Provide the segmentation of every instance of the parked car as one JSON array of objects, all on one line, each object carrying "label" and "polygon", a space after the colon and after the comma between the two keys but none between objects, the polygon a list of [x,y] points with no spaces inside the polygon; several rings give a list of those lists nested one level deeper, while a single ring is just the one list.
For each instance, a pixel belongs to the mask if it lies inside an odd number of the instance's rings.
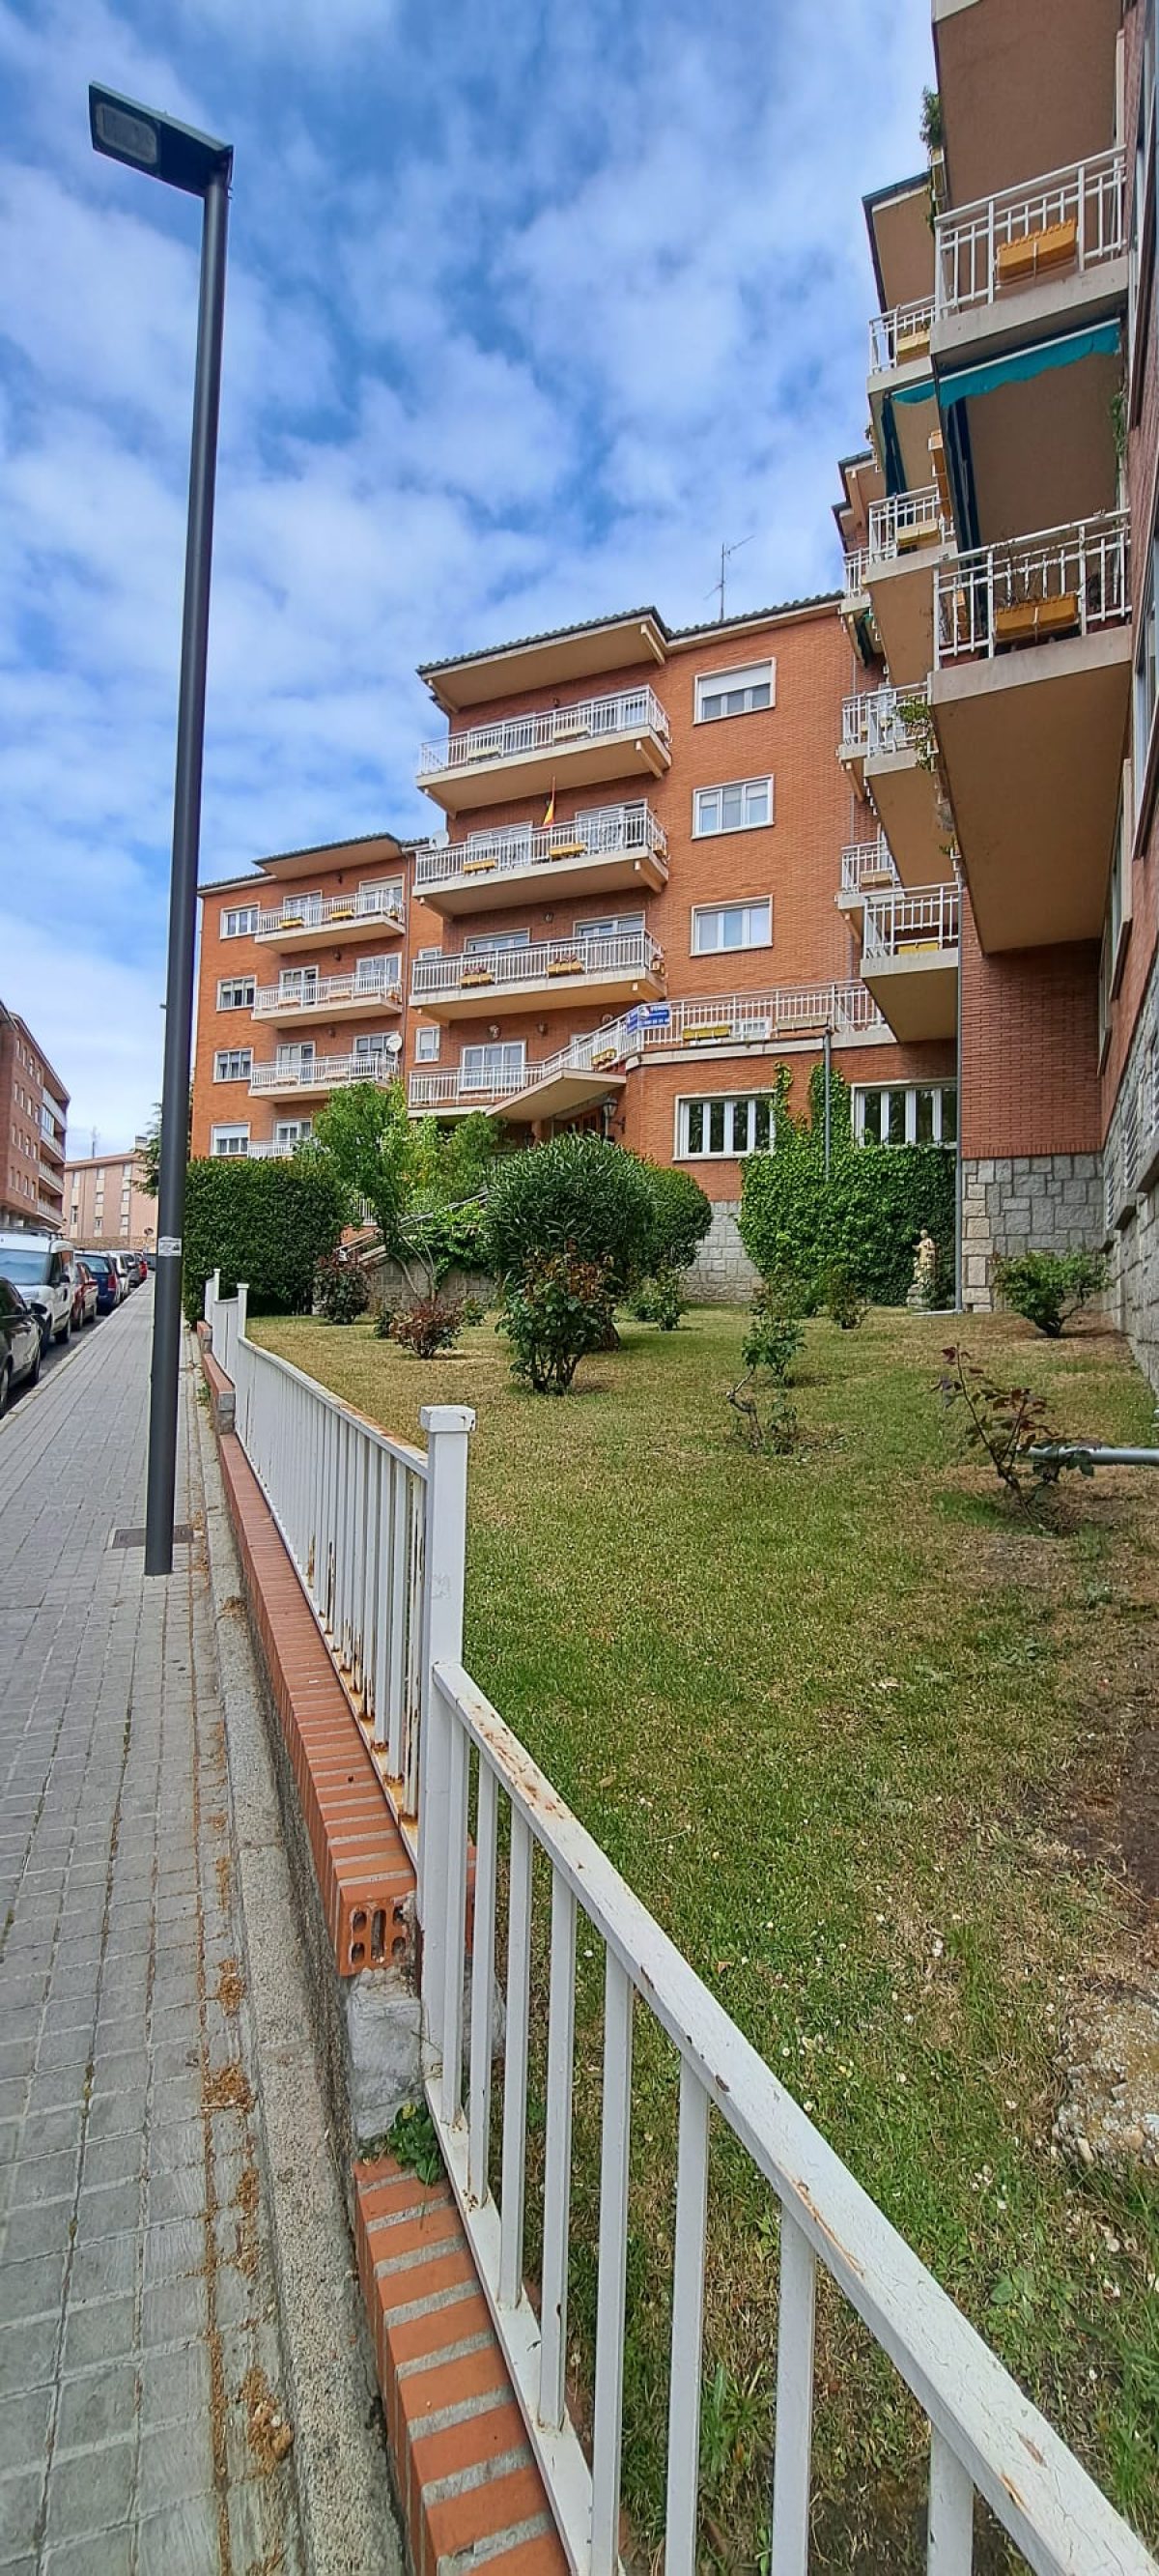
[{"label": "parked car", "polygon": [[120,1283],[121,1295],[122,1300],[127,1299],[132,1286],[126,1256],[118,1251],[110,1255],[116,1269]]},{"label": "parked car", "polygon": [[96,1284],[96,1311],[99,1316],[111,1313],[121,1300],[120,1281],[111,1256],[104,1252],[86,1252],[82,1257]]},{"label": "parked car", "polygon": [[75,1252],[54,1236],[25,1233],[0,1233],[0,1275],[19,1288],[26,1303],[35,1311],[40,1327],[42,1348],[46,1348],[50,1337],[60,1341],[68,1341],[72,1328]]},{"label": "parked car", "polygon": [[72,1316],[72,1328],[78,1332],[84,1325],[95,1323],[97,1315],[97,1284],[95,1276],[83,1258],[77,1258],[75,1265],[76,1286],[74,1296]]},{"label": "parked car", "polygon": [[40,1374],[43,1349],[40,1319],[9,1278],[0,1276],[0,1417],[6,1412],[13,1386],[25,1381],[35,1384]]},{"label": "parked car", "polygon": [[144,1252],[134,1252],[130,1257],[131,1264],[136,1267],[137,1284],[146,1284],[149,1274],[148,1263]]}]

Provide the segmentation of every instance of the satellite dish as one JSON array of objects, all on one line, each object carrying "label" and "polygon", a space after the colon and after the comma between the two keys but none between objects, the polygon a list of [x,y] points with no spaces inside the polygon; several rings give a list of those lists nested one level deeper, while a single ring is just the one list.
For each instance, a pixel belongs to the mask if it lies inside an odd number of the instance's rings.
[{"label": "satellite dish", "polygon": [[399,1033],[390,1033],[384,1040],[384,1051],[395,1057],[401,1053],[403,1041]]}]

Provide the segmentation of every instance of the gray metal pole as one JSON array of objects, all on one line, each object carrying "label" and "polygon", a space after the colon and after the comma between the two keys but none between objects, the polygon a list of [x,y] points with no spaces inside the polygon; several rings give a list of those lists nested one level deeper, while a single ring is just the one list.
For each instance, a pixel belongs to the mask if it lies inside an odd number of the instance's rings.
[{"label": "gray metal pole", "polygon": [[182,1306],[182,1242],[188,1154],[188,1124],[208,626],[226,264],[228,182],[220,173],[205,190],[179,697],[159,1173],[157,1258],[151,1377],[145,1555],[146,1575],[169,1575],[172,1564]]},{"label": "gray metal pole", "polygon": [[824,1168],[826,1182],[830,1177],[831,1155],[831,1085],[832,1063],[832,1029],[827,1025],[824,1032]]}]

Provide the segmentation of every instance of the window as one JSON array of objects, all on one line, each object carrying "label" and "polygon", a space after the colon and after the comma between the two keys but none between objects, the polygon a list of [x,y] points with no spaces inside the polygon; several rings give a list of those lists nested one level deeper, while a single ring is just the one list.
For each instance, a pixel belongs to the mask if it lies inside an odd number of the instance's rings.
[{"label": "window", "polygon": [[694,837],[704,837],[767,825],[772,821],[773,803],[773,782],[770,776],[700,789],[694,795]]},{"label": "window", "polygon": [[618,916],[575,922],[574,933],[577,940],[584,943],[610,940],[642,933],[645,926],[643,910]]},{"label": "window", "polygon": [[319,977],[317,966],[282,969],[279,978],[279,999],[303,1004],[315,999]]},{"label": "window", "polygon": [[676,1151],[678,1159],[723,1159],[774,1150],[774,1101],[770,1094],[742,1097],[721,1096],[704,1099],[687,1099],[677,1102],[677,1136]]},{"label": "window", "polygon": [[891,1146],[921,1143],[949,1145],[957,1140],[955,1083],[926,1085],[854,1087],[852,1105],[855,1142]]},{"label": "window", "polygon": [[252,1066],[252,1049],[248,1048],[229,1049],[216,1052],[214,1063],[214,1081],[249,1080]]},{"label": "window", "polygon": [[222,938],[251,935],[256,931],[258,920],[258,905],[253,904],[245,906],[222,908],[220,929]]},{"label": "window", "polygon": [[524,1073],[526,1053],[525,1041],[471,1045],[463,1048],[460,1067],[460,1091],[502,1089],[509,1083],[514,1088]]},{"label": "window", "polygon": [[752,903],[693,908],[691,954],[700,955],[772,945],[772,911],[771,898]]},{"label": "window", "polygon": [[215,1158],[243,1158],[248,1156],[249,1144],[249,1125],[217,1126],[213,1128],[211,1138],[211,1153]]},{"label": "window", "polygon": [[530,930],[525,928],[508,931],[467,936],[464,942],[464,954],[474,955],[507,951],[524,947],[530,944]]},{"label": "window", "polygon": [[312,1134],[312,1119],[306,1118],[299,1120],[278,1120],[275,1127],[275,1143],[290,1150],[307,1139]]},{"label": "window", "polygon": [[255,996],[255,977],[220,980],[218,986],[217,1006],[220,1010],[243,1009],[252,1009]]},{"label": "window", "polygon": [[416,1062],[425,1063],[438,1061],[440,1049],[440,1028],[436,1025],[418,1027],[416,1033]]},{"label": "window", "polygon": [[380,1058],[387,1049],[390,1032],[382,1031],[377,1032],[359,1032],[354,1035],[352,1046],[352,1056],[366,1058]]},{"label": "window", "polygon": [[1159,592],[1156,581],[1159,535],[1153,528],[1141,604],[1135,655],[1133,699],[1133,751],[1136,798],[1134,812],[1137,821],[1143,800],[1157,697],[1157,616],[1159,612]]},{"label": "window", "polygon": [[695,714],[697,722],[714,721],[726,717],[769,708],[774,702],[775,665],[770,659],[746,667],[698,676],[695,686]]}]

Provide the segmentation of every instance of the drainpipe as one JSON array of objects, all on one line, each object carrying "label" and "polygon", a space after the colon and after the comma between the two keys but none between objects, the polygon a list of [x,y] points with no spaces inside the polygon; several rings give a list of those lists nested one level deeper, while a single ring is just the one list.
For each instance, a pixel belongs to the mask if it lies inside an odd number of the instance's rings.
[{"label": "drainpipe", "polygon": [[832,1065],[832,1028],[826,1023],[823,1040],[824,1087],[824,1168],[826,1183],[830,1179],[831,1156],[831,1087]]},{"label": "drainpipe", "polygon": [[963,1185],[962,1129],[963,1123],[963,1012],[962,1008],[965,892],[960,871],[956,869],[958,881],[959,931],[959,956],[957,972],[956,1083],[957,1100],[955,1166],[955,1309],[962,1312],[964,1302]]}]

